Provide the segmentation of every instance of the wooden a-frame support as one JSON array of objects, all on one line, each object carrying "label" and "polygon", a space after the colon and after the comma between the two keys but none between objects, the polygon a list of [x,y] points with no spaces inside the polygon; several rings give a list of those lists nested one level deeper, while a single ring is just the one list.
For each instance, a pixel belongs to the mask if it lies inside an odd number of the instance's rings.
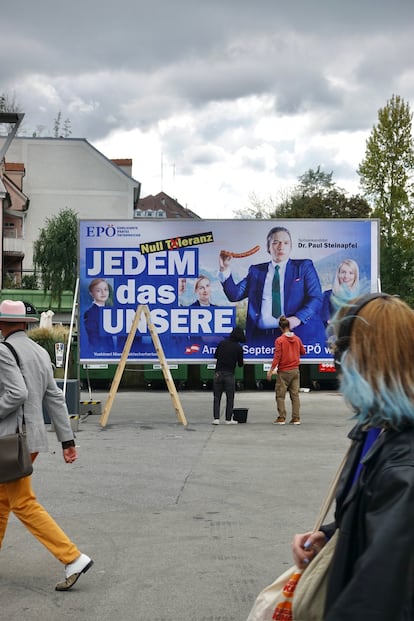
[{"label": "wooden a-frame support", "polygon": [[146,320],[161,367],[179,422],[186,426],[188,424],[181,405],[174,382],[159,339],[158,335],[152,322],[149,309],[147,305],[138,305],[132,325],[125,344],[117,370],[114,376],[106,403],[100,419],[100,423],[101,427],[105,427],[108,421],[113,402],[117,392],[137,328],[142,313],[144,313]]}]

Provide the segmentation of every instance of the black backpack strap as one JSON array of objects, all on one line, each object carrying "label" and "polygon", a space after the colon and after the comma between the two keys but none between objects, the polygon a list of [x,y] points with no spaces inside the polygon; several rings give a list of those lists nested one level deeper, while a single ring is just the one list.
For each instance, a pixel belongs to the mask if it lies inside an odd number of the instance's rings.
[{"label": "black backpack strap", "polygon": [[[2,344],[6,346],[12,354],[16,361],[17,365],[20,370],[20,361],[17,353],[15,349],[9,342],[3,340]],[[22,421],[23,425],[25,424],[24,413],[24,407],[22,404],[23,413],[23,417]],[[17,427],[17,431],[19,431],[19,427]]]},{"label": "black backpack strap", "polygon": [[3,345],[5,345],[10,351],[14,357],[19,368],[20,368],[20,361],[17,353],[15,349],[9,342],[5,341],[3,341]]}]

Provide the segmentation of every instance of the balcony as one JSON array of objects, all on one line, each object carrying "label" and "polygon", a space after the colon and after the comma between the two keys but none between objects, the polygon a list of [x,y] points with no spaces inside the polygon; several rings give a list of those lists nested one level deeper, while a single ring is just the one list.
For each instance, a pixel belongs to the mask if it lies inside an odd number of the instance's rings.
[{"label": "balcony", "polygon": [[5,255],[24,256],[24,239],[17,237],[17,230],[9,230],[5,229],[3,232],[3,252]]}]

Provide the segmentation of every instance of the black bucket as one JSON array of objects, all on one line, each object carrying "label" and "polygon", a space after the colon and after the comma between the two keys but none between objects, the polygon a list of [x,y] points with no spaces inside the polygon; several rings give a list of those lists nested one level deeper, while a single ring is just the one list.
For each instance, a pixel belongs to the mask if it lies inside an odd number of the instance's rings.
[{"label": "black bucket", "polygon": [[233,419],[235,420],[239,423],[246,423],[247,419],[248,409],[246,408],[235,408],[237,409],[233,409]]}]

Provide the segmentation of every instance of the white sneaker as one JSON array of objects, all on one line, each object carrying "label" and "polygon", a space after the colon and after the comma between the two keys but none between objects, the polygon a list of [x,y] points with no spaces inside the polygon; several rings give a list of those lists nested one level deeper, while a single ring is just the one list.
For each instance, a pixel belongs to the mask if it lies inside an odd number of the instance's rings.
[{"label": "white sneaker", "polygon": [[226,419],[226,424],[230,425],[233,424],[238,424],[238,421],[237,421],[233,419],[232,419],[228,421]]},{"label": "white sneaker", "polygon": [[65,574],[66,578],[64,582],[58,583],[55,588],[55,590],[60,591],[66,591],[70,589],[78,580],[82,573],[86,573],[93,565],[93,561],[86,554],[81,554],[76,560],[69,564],[65,565]]},{"label": "white sneaker", "polygon": [[212,424],[214,425],[218,425],[220,424],[220,420],[218,419],[213,419]]}]

